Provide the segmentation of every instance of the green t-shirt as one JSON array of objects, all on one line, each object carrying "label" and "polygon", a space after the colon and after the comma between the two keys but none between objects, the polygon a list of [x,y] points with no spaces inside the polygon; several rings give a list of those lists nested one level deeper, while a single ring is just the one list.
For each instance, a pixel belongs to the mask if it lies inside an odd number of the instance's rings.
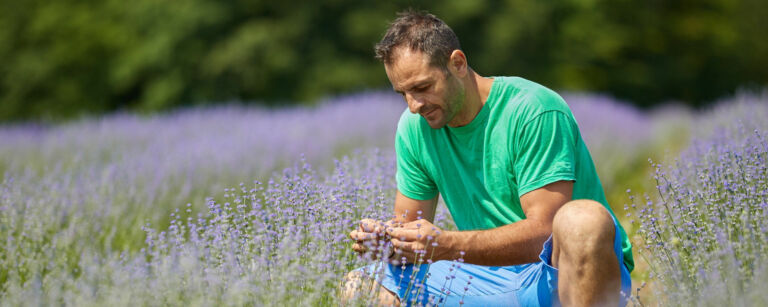
[{"label": "green t-shirt", "polygon": [[[609,207],[590,155],[582,139],[576,122],[568,106],[558,94],[539,84],[517,77],[495,77],[487,101],[475,119],[466,126],[432,129],[422,117],[407,110],[401,115],[396,134],[397,168],[397,184],[399,192],[410,198],[420,200],[431,199],[440,192],[459,230],[480,230],[498,227],[519,221],[525,218],[520,202],[521,195],[554,182],[564,180],[574,181],[573,199],[590,199],[600,202],[614,215]],[[630,242],[623,228],[619,225],[625,264],[631,272],[634,266]]]}]

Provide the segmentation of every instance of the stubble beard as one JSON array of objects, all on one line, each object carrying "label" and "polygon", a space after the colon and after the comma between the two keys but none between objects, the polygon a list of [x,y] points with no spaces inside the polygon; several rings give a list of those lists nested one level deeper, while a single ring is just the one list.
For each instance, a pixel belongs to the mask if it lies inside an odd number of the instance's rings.
[{"label": "stubble beard", "polygon": [[452,83],[444,98],[446,102],[446,115],[445,122],[441,126],[445,126],[451,123],[456,117],[460,111],[463,106],[464,98],[464,89],[461,85],[458,79],[456,79],[452,74],[447,77],[451,80],[446,80]]},{"label": "stubble beard", "polygon": [[[447,85],[445,94],[442,98],[445,103],[445,107],[438,107],[443,116],[443,118],[438,122],[434,124],[428,120],[430,127],[434,129],[441,129],[450,123],[457,116],[464,104],[464,93],[465,91],[459,80],[448,72],[446,72],[446,81],[445,79]],[[432,112],[433,110],[428,111]]]}]

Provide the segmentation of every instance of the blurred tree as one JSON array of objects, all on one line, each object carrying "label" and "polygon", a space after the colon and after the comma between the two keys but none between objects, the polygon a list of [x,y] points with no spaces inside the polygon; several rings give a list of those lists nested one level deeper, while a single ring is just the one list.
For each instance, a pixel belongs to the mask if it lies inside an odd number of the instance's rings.
[{"label": "blurred tree", "polygon": [[266,104],[311,102],[322,96],[388,85],[381,65],[373,59],[372,49],[397,11],[410,7],[429,10],[444,19],[457,32],[474,68],[483,74],[523,76],[557,89],[600,91],[646,106],[672,99],[699,105],[729,94],[740,87],[763,87],[768,81],[768,41],[763,37],[768,25],[768,2],[760,0],[647,0],[556,0],[550,1],[486,0],[370,1],[333,0],[296,3],[279,1],[149,0],[123,1],[111,0],[0,0],[0,120],[63,118],[122,109],[157,111],[182,105],[255,100]]}]

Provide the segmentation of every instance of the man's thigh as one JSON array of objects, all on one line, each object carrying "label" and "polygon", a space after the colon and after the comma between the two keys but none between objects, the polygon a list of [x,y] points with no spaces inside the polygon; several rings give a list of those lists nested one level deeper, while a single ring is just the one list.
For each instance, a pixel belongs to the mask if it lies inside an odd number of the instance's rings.
[{"label": "man's thigh", "polygon": [[[516,266],[494,267],[467,264],[451,261],[439,261],[430,265],[413,265],[399,266],[388,264],[373,264],[360,269],[384,287],[398,296],[401,302],[405,303],[409,306],[428,305],[453,306],[522,306],[519,296],[532,293],[546,293],[547,298],[552,296],[548,280],[552,280],[542,263],[534,263]],[[556,287],[556,276],[554,279]]]}]

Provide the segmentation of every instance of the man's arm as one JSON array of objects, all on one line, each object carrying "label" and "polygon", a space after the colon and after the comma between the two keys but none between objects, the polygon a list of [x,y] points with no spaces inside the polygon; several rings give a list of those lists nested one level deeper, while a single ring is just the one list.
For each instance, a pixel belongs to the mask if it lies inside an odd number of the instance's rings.
[{"label": "man's arm", "polygon": [[394,207],[395,217],[394,222],[403,223],[414,221],[420,218],[427,220],[432,223],[434,223],[434,219],[437,203],[438,196],[427,200],[418,200],[410,198],[404,195],[399,191],[397,190]]},{"label": "man's arm", "polygon": [[[395,247],[403,250],[404,254],[411,255],[413,250],[424,249],[428,246],[422,239],[428,235],[437,238],[438,245],[435,249],[433,260],[452,260],[464,257],[465,262],[482,265],[499,266],[523,264],[537,261],[543,244],[552,232],[552,224],[556,211],[572,198],[573,181],[558,181],[524,194],[520,199],[526,219],[507,225],[487,230],[475,231],[445,231],[431,232],[432,225],[422,225],[417,230],[413,222],[402,228],[394,228],[389,232],[393,237],[392,242]],[[461,250],[466,254],[460,255]]]}]

